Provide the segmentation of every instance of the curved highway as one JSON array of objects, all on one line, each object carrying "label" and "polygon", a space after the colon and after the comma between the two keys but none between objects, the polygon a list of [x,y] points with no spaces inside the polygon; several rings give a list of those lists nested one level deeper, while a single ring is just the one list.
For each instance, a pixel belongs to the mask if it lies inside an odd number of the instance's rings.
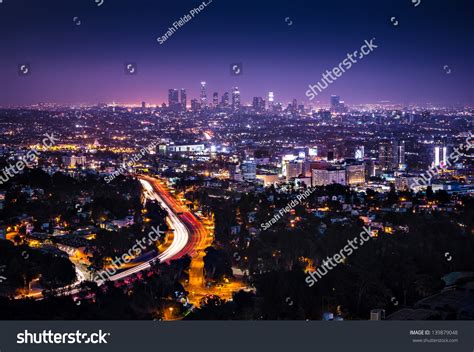
[{"label": "curved highway", "polygon": [[[166,262],[180,258],[186,255],[194,256],[198,249],[206,245],[207,232],[201,222],[188,210],[176,202],[173,196],[161,185],[157,179],[150,177],[140,176],[139,179],[144,189],[147,199],[152,199],[158,201],[163,208],[167,211],[171,226],[174,230],[174,234],[173,241],[169,247],[161,253],[155,256],[150,256],[150,253],[146,253],[137,258],[139,264],[109,277],[108,280],[113,281],[120,280],[146,269],[150,268],[150,263],[155,261]],[[76,282],[63,288],[63,294],[74,295],[82,291],[78,286],[85,278],[83,274],[76,268],[78,279]],[[30,296],[42,296],[41,293],[36,293]],[[101,286],[104,282],[102,281],[97,283]]]},{"label": "curved highway", "polygon": [[171,225],[174,230],[174,236],[172,244],[160,254],[144,262],[110,277],[109,280],[114,281],[122,279],[139,272],[150,267],[150,263],[157,260],[161,262],[165,262],[181,258],[186,255],[195,256],[195,248],[205,242],[207,233],[203,225],[193,214],[176,202],[172,195],[161,185],[157,179],[143,176],[139,178],[148,199],[152,199],[158,201],[163,208],[167,211]]}]

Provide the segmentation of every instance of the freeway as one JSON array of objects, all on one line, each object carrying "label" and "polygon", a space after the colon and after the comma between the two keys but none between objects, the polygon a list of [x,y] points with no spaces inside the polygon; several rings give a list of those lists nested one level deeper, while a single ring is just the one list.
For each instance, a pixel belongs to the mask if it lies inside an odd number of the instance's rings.
[{"label": "freeway", "polygon": [[[183,283],[186,289],[190,294],[188,297],[190,303],[196,306],[199,306],[203,297],[210,295],[217,295],[226,300],[232,300],[233,293],[246,288],[244,284],[234,279],[225,279],[225,283],[214,287],[207,287],[204,275],[204,263],[205,249],[211,245],[213,240],[212,231],[206,228],[204,224],[210,220],[203,219],[199,219],[176,199],[163,185],[158,179],[145,176],[140,176],[139,178],[148,199],[153,199],[159,202],[163,208],[167,211],[170,225],[174,230],[174,236],[172,244],[164,251],[154,258],[111,277],[111,280],[119,280],[139,271],[148,268],[150,262],[157,259],[162,262],[170,261],[188,255],[192,258],[189,270],[189,280]],[[137,259],[143,260],[143,256]]]},{"label": "freeway", "polygon": [[[195,290],[204,290],[204,278],[203,269],[204,265],[203,261],[204,249],[212,243],[212,237],[201,221],[196,218],[187,208],[179,204],[176,200],[160,182],[157,178],[141,176],[139,178],[145,193],[146,199],[156,200],[167,212],[170,226],[174,230],[173,241],[164,251],[157,255],[152,252],[145,253],[133,260],[130,267],[116,274],[109,277],[110,282],[124,279],[143,270],[148,269],[153,261],[167,262],[181,258],[186,255],[196,258],[191,262],[189,287],[193,292],[193,297]],[[82,291],[78,286],[86,278],[76,266],[78,280],[73,284],[67,286],[62,289],[62,294],[75,295]],[[42,298],[41,292],[36,292],[30,295],[40,299]]]},{"label": "freeway", "polygon": [[173,241],[169,247],[157,256],[147,259],[143,262],[133,267],[116,274],[110,277],[111,281],[123,279],[150,267],[150,263],[155,261],[166,262],[180,258],[186,255],[194,256],[196,253],[196,248],[200,248],[206,241],[208,233],[200,221],[190,212],[178,203],[170,193],[160,184],[159,180],[149,177],[141,176],[139,179],[144,189],[147,199],[152,199],[158,201],[163,208],[167,211],[170,224],[174,231],[174,236]]}]

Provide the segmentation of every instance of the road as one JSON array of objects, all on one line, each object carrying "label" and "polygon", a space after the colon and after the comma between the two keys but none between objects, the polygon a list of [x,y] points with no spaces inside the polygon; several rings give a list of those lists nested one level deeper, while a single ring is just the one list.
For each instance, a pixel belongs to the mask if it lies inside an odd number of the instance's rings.
[{"label": "road", "polygon": [[196,306],[199,306],[202,298],[209,295],[217,295],[226,300],[232,299],[233,293],[246,288],[244,284],[231,278],[226,279],[224,283],[217,286],[207,287],[204,272],[204,263],[205,249],[211,245],[213,241],[213,225],[211,220],[205,218],[199,219],[184,205],[179,202],[158,179],[144,176],[140,176],[139,178],[148,199],[153,199],[159,202],[163,208],[167,211],[170,225],[174,230],[174,236],[173,241],[170,246],[155,258],[131,268],[111,277],[111,280],[119,280],[149,267],[149,262],[157,259],[162,262],[178,259],[188,254],[192,258],[189,271],[189,280],[183,283],[184,287],[190,293],[188,297],[189,302]]},{"label": "road", "polygon": [[[183,205],[179,203],[176,199],[158,179],[141,175],[139,179],[145,192],[146,199],[156,200],[168,214],[168,223],[173,230],[173,239],[170,245],[158,255],[151,255],[152,252],[145,253],[134,259],[133,263],[129,263],[126,269],[108,278],[111,282],[123,279],[149,268],[152,262],[167,262],[181,258],[188,255],[192,258],[189,273],[189,280],[183,284],[190,294],[189,301],[198,306],[202,297],[213,294],[227,300],[232,298],[232,293],[244,288],[239,282],[227,280],[227,283],[216,287],[209,288],[205,286],[204,270],[204,249],[212,244],[212,222],[206,219],[199,219]],[[63,294],[75,295],[80,292],[77,282],[64,288]],[[84,280],[83,274],[79,272],[78,283]]]},{"label": "road", "polygon": [[165,187],[157,179],[149,177],[141,176],[139,179],[144,189],[147,199],[152,199],[158,201],[163,208],[168,214],[169,222],[174,231],[173,241],[170,246],[157,256],[147,259],[142,263],[121,272],[110,277],[111,281],[120,280],[150,267],[150,263],[157,260],[161,262],[167,262],[181,258],[186,255],[190,255],[192,257],[196,255],[196,248],[202,249],[204,243],[208,243],[207,239],[208,233],[200,221],[188,210],[177,202]]}]

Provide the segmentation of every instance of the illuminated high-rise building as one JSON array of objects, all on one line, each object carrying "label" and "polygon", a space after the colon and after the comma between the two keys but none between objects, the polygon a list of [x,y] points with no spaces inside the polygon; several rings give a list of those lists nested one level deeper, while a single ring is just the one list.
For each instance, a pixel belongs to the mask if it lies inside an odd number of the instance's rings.
[{"label": "illuminated high-rise building", "polygon": [[355,155],[355,159],[360,160],[364,159],[365,155],[365,150],[364,146],[359,146],[356,148]]},{"label": "illuminated high-rise building", "polygon": [[263,98],[261,97],[254,97],[253,100],[253,109],[257,112],[261,112],[265,110],[265,102]]},{"label": "illuminated high-rise building", "polygon": [[335,95],[331,95],[330,100],[330,109],[331,113],[337,113],[339,110],[340,101],[340,97]]},{"label": "illuminated high-rise building", "polygon": [[221,99],[221,103],[224,108],[228,107],[229,105],[229,94],[230,93],[226,92],[222,95]]},{"label": "illuminated high-rise building", "polygon": [[387,140],[383,141],[379,144],[379,165],[382,170],[386,171],[392,168],[394,158],[393,155],[393,146],[391,141]]},{"label": "illuminated high-rise building", "polygon": [[434,164],[435,166],[439,166],[440,164],[440,149],[442,149],[438,146],[437,145],[434,149]]},{"label": "illuminated high-rise building", "polygon": [[193,112],[200,110],[201,107],[200,104],[197,99],[192,99],[191,102],[191,107],[192,111],[195,111]]},{"label": "illuminated high-rise building", "polygon": [[357,163],[353,164],[347,165],[346,170],[346,180],[348,185],[354,185],[363,184],[365,181],[365,164],[361,163]]},{"label": "illuminated high-rise building", "polygon": [[285,168],[283,172],[286,177],[287,180],[298,177],[303,174],[303,164],[301,160],[295,160],[289,162],[285,164],[284,165]]},{"label": "illuminated high-rise building", "polygon": [[238,88],[239,87],[234,87],[232,91],[232,108],[235,112],[236,111],[240,109],[240,92]]},{"label": "illuminated high-rise building", "polygon": [[179,106],[179,93],[177,89],[169,89],[168,98],[168,107],[173,110],[177,110]]},{"label": "illuminated high-rise building", "polygon": [[330,112],[339,114],[340,113],[344,113],[348,111],[347,107],[345,105],[344,101],[340,100],[340,96],[332,95],[330,99]]},{"label": "illuminated high-rise building", "polygon": [[218,92],[214,92],[213,95],[213,107],[217,107],[218,105]]},{"label": "illuminated high-rise building", "polygon": [[183,110],[186,110],[187,102],[187,98],[186,91],[183,87],[181,90],[180,96],[181,100],[180,103],[181,101],[181,106]]},{"label": "illuminated high-rise building", "polygon": [[400,169],[404,169],[405,167],[405,141],[401,140],[394,142],[394,148],[396,149],[394,152],[395,164],[395,168]]},{"label": "illuminated high-rise building", "polygon": [[345,168],[333,166],[329,166],[329,167],[313,169],[312,172],[312,186],[324,186],[336,183],[342,185],[346,185],[346,172]]},{"label": "illuminated high-rise building", "polygon": [[379,164],[381,169],[386,171],[388,170],[401,169],[405,169],[405,141],[401,140],[384,140],[379,145]]},{"label": "illuminated high-rise building", "polygon": [[268,95],[268,108],[270,111],[273,110],[274,98],[274,94],[273,92],[269,92]]},{"label": "illuminated high-rise building", "polygon": [[243,179],[247,181],[254,181],[256,178],[256,163],[254,159],[250,158],[251,159],[244,160],[241,165],[241,170]]},{"label": "illuminated high-rise building", "polygon": [[448,151],[446,146],[438,145],[434,147],[434,166],[442,166],[446,165],[448,160]]},{"label": "illuminated high-rise building", "polygon": [[201,86],[200,99],[201,107],[203,108],[207,106],[207,99],[206,86],[206,82],[202,81],[204,82],[201,82]]}]

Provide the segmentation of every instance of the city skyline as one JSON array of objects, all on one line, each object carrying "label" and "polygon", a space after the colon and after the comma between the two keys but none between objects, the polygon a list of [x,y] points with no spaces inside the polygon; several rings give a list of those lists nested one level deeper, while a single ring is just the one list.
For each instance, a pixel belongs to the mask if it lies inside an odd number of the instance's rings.
[{"label": "city skyline", "polygon": [[[227,2],[216,0],[157,1],[153,0],[43,0],[0,0],[0,30],[8,34],[1,36],[0,79],[0,319],[38,321],[48,329],[48,321],[120,321],[124,323],[189,320],[214,321],[455,321],[474,320],[474,91],[472,87],[474,49],[472,45],[474,1],[416,0],[311,1],[293,0]],[[419,334],[410,328],[414,343]],[[153,346],[166,347],[159,338]]]},{"label": "city skyline", "polygon": [[[55,0],[50,0],[47,13],[38,5],[27,1],[1,4],[0,28],[10,33],[1,40],[4,51],[10,54],[0,57],[0,73],[7,88],[0,98],[0,106],[27,105],[43,102],[66,104],[95,104],[99,102],[147,103],[159,105],[167,101],[168,88],[185,88],[190,96],[199,97],[199,82],[206,80],[209,92],[226,92],[236,85],[242,91],[242,103],[251,103],[254,96],[265,96],[271,90],[281,102],[287,103],[294,98],[301,102],[310,102],[305,95],[308,85],[317,81],[325,71],[332,68],[365,40],[375,38],[379,48],[317,97],[311,103],[326,102],[332,94],[345,96],[348,104],[372,103],[386,101],[401,104],[474,104],[471,79],[473,72],[469,64],[474,57],[474,49],[468,45],[474,29],[467,25],[473,4],[463,0],[455,4],[437,1],[414,8],[410,2],[383,2],[366,0],[364,4],[344,4],[342,13],[336,4],[317,3],[310,5],[297,2],[289,10],[284,1],[269,4],[240,3],[223,22],[222,15],[230,10],[215,0],[160,45],[156,40],[199,3],[186,1],[176,4],[167,3],[158,5],[145,1],[132,5],[122,1],[95,6],[93,2],[87,4],[76,2],[65,4]],[[136,66],[135,74],[126,74],[125,67],[128,62]],[[231,64],[242,64],[239,75],[231,73]],[[29,64],[29,73],[23,76],[18,71],[22,64]],[[26,36],[31,30],[36,36]]]}]

